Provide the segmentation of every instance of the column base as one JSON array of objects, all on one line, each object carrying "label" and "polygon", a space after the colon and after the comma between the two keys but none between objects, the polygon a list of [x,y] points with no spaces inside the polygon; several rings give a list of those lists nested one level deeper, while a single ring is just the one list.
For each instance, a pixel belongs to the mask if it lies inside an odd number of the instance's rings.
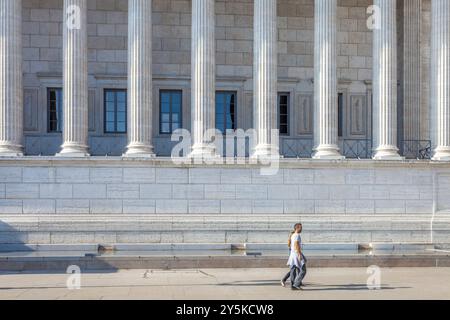
[{"label": "column base", "polygon": [[435,149],[435,153],[432,159],[434,161],[446,162],[450,162],[450,147],[439,147]]},{"label": "column base", "polygon": [[340,152],[339,147],[336,145],[321,145],[314,149],[315,153],[312,158],[316,160],[344,160],[345,156],[341,155]]},{"label": "column base", "polygon": [[256,146],[253,153],[251,157],[253,159],[259,159],[276,158],[280,158],[279,148],[275,145],[267,144],[261,144],[257,146]]},{"label": "column base", "polygon": [[401,161],[405,160],[405,158],[401,156],[400,156],[398,147],[393,146],[382,146],[378,148],[377,148],[373,157],[374,160],[393,161]]},{"label": "column base", "polygon": [[24,155],[23,152],[23,148],[21,145],[7,144],[3,144],[1,145],[0,146],[0,157],[21,157]]},{"label": "column base", "polygon": [[193,145],[192,150],[188,157],[192,159],[209,159],[218,158],[221,156],[216,153],[216,149],[214,145],[200,143],[198,144]]},{"label": "column base", "polygon": [[90,155],[88,151],[88,146],[79,144],[67,143],[62,146],[62,151],[61,149],[60,153],[56,154],[57,157],[74,158],[85,158],[90,157]]},{"label": "column base", "polygon": [[153,146],[149,145],[139,144],[130,144],[127,148],[127,152],[122,156],[125,158],[154,158],[156,157]]}]

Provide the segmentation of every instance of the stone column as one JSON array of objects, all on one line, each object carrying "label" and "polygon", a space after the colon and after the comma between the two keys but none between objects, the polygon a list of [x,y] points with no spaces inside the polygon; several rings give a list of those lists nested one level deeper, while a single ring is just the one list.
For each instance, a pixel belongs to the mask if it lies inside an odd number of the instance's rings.
[{"label": "stone column", "polygon": [[23,151],[22,143],[23,137],[23,109],[22,56],[22,0],[2,0],[0,3],[0,103],[0,157],[5,156],[23,156]]},{"label": "stone column", "polygon": [[129,143],[125,157],[154,157],[152,141],[152,116],[153,112],[152,91],[152,0],[129,0],[128,17],[128,119]]},{"label": "stone column", "polygon": [[439,161],[450,161],[450,1],[446,0],[432,0],[432,15],[431,19],[432,25],[431,72],[431,101],[433,113],[432,117],[433,121],[434,140],[435,148],[434,160]]},{"label": "stone column", "polygon": [[192,157],[209,157],[215,155],[215,147],[212,145],[207,133],[215,128],[215,123],[215,66],[215,0],[192,0],[192,82],[191,86],[192,138]]},{"label": "stone column", "polygon": [[315,0],[315,60],[314,66],[315,72],[314,82],[315,92],[315,140],[316,146],[313,158],[318,159],[343,159],[343,156],[339,153],[338,142],[338,106],[337,83],[337,0]]},{"label": "stone column", "polygon": [[379,22],[379,27],[373,30],[374,35],[373,52],[373,97],[374,119],[374,142],[375,150],[374,159],[381,160],[402,160],[397,145],[397,81],[398,77],[397,72],[397,51],[396,0],[375,0],[374,5],[380,9],[378,16]]},{"label": "stone column", "polygon": [[404,21],[403,25],[404,47],[403,59],[404,63],[403,79],[404,121],[404,140],[421,140],[420,128],[421,128],[420,120],[421,92],[421,54],[420,49],[422,0],[404,0]]},{"label": "stone column", "polygon": [[255,0],[254,3],[254,101],[254,128],[256,131],[256,144],[253,155],[254,158],[279,156],[279,142],[271,132],[277,128],[277,86],[278,84],[277,71],[278,52],[277,47],[278,43],[277,32],[277,0]]},{"label": "stone column", "polygon": [[57,156],[72,157],[84,157],[89,156],[88,149],[88,71],[87,23],[87,0],[64,0],[63,41],[63,83],[64,81],[63,136],[64,141],[61,152]]}]

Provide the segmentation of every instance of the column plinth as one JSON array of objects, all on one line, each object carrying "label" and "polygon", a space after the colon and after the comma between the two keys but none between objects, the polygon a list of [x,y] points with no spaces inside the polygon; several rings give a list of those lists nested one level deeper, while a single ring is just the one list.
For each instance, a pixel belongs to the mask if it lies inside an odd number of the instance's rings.
[{"label": "column plinth", "polygon": [[22,0],[1,0],[0,5],[0,89],[0,157],[12,157],[23,156],[23,98],[22,53]]},{"label": "column plinth", "polygon": [[215,0],[192,0],[192,55],[191,59],[192,71],[191,96],[192,118],[192,149],[190,157],[197,158],[207,158],[216,156],[216,149],[210,140],[210,135],[215,126],[215,85],[216,81],[215,48]]},{"label": "column plinth", "polygon": [[396,12],[397,0],[375,0],[374,5],[379,8],[379,27],[373,30],[374,35],[373,56],[373,93],[374,115],[374,144],[375,148],[374,157],[375,160],[404,160],[399,154],[399,150],[397,146],[397,87],[398,83],[397,66],[397,39]]},{"label": "column plinth", "polygon": [[446,0],[432,0],[432,22],[431,75],[431,102],[433,113],[432,115],[435,147],[433,160],[440,161],[450,161],[450,1]]},{"label": "column plinth", "polygon": [[314,117],[315,121],[315,141],[316,145],[315,150],[314,159],[340,160],[345,158],[339,153],[338,140],[338,106],[337,83],[337,0],[315,0],[315,54],[314,64],[315,76],[314,80],[315,92],[315,113]]},{"label": "column plinth", "polygon": [[63,113],[64,114],[63,135],[64,141],[61,152],[56,156],[65,157],[89,157],[88,148],[88,62],[87,31],[87,0],[64,0],[63,39],[63,52],[64,56],[63,63],[64,64],[63,71],[64,92],[63,97],[64,104]]},{"label": "column plinth", "polygon": [[152,0],[129,0],[128,19],[128,128],[129,132],[128,135],[129,143],[125,157],[150,158],[155,157],[152,141],[153,96],[152,91]]},{"label": "column plinth", "polygon": [[278,110],[277,106],[278,84],[278,52],[277,47],[278,43],[277,32],[277,0],[255,0],[254,3],[254,107],[254,128],[256,132],[256,139],[255,146],[252,157],[255,158],[279,157],[279,141],[274,138],[280,135],[272,133],[277,127],[277,122]]}]

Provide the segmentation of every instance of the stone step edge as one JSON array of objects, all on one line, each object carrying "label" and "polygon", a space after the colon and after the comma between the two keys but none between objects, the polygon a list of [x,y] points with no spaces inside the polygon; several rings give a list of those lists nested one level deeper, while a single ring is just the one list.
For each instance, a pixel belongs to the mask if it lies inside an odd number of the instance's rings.
[{"label": "stone step edge", "polygon": [[[82,272],[129,270],[133,269],[162,270],[204,269],[255,268],[286,268],[287,257],[271,256],[193,256],[141,257],[88,256],[84,257],[22,257],[12,258],[0,257],[0,272],[7,272],[45,271],[49,272],[66,273],[70,266],[78,266]],[[383,256],[359,255],[341,256],[309,256],[308,267],[313,268],[366,268],[372,266],[383,268],[412,267],[431,268],[450,267],[450,255],[387,255]]]},{"label": "stone step edge", "polygon": [[[0,245],[0,252],[96,252],[113,251],[118,252],[135,251],[150,252],[154,251],[158,252],[167,251],[231,251],[235,250],[248,251],[269,251],[288,250],[287,245],[278,243],[266,243],[224,244],[177,243],[169,244],[122,244],[119,243],[115,244],[4,244]],[[304,249],[310,251],[368,251],[372,250],[391,251],[425,250],[439,248],[447,248],[450,246],[444,245],[438,246],[426,243],[366,243],[362,244],[346,243],[308,243],[304,245]]]}]

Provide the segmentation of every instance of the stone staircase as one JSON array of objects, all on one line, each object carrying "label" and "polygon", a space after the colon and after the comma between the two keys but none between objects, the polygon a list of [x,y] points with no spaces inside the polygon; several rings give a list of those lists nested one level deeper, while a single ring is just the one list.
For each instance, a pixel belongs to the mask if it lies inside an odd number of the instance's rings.
[{"label": "stone staircase", "polygon": [[302,222],[304,226],[303,241],[307,243],[345,243],[350,244],[373,243],[421,243],[446,244],[450,243],[450,215],[446,214],[433,217],[429,215],[321,215],[316,215],[113,215],[1,215],[0,220],[0,246],[11,245],[38,245],[97,244],[107,246],[118,244],[226,244],[232,245],[286,243],[289,232],[295,223]]}]

